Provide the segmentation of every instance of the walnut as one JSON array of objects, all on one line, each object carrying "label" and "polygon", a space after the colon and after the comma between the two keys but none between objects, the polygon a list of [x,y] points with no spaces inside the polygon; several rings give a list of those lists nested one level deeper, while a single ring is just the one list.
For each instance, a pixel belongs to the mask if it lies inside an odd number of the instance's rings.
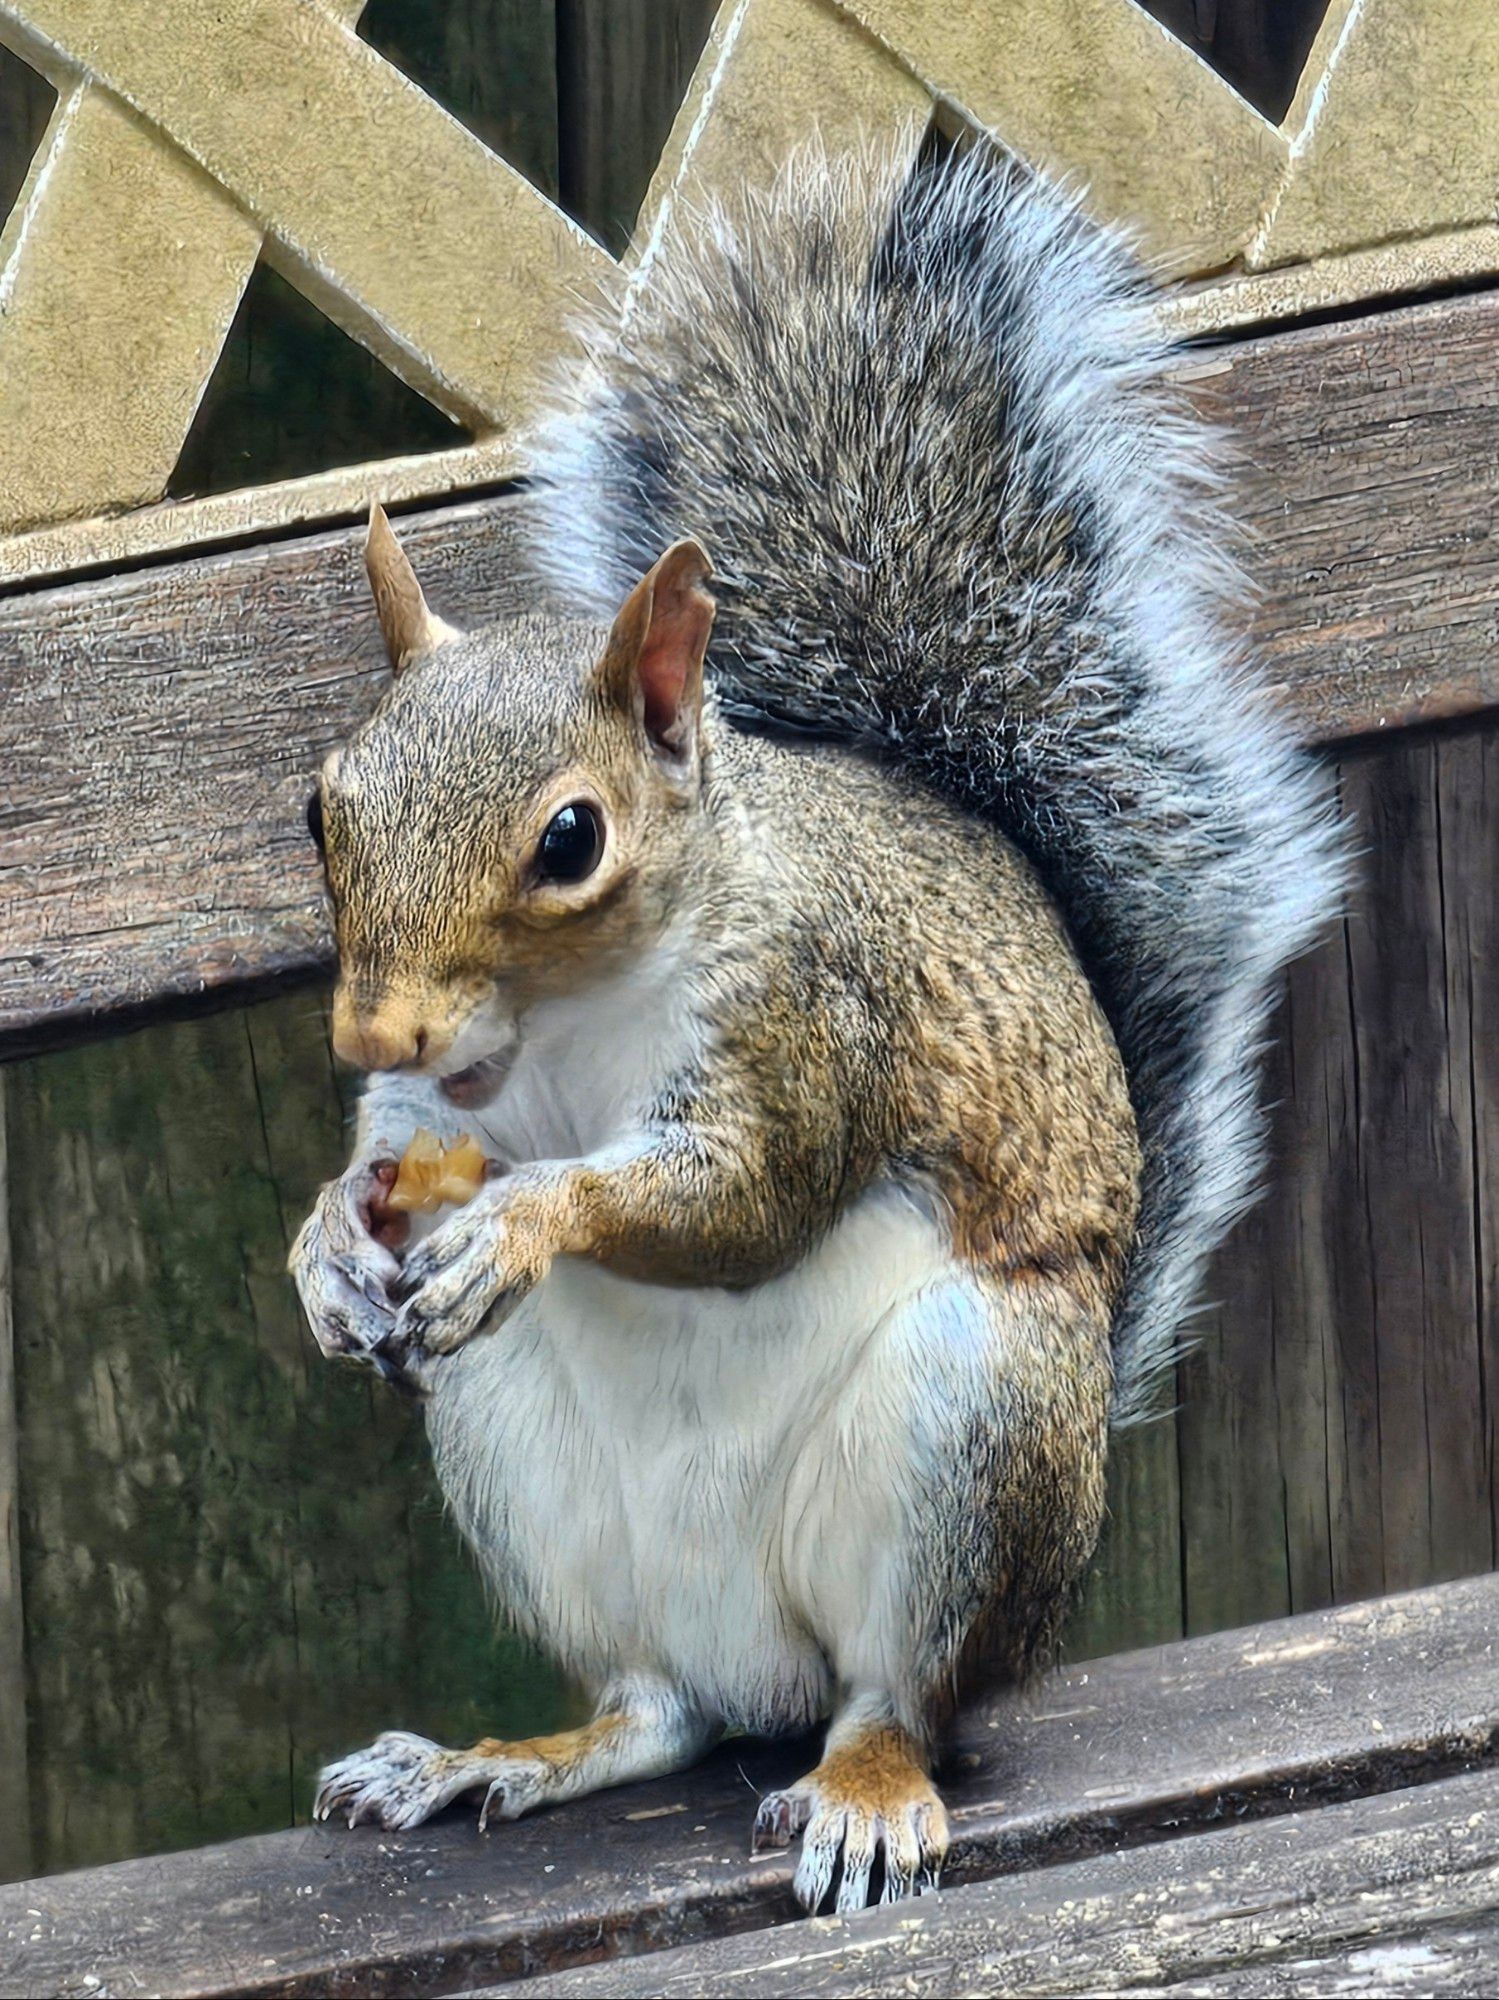
[{"label": "walnut", "polygon": [[392,1211],[429,1213],[445,1205],[462,1206],[474,1198],[486,1178],[487,1160],[474,1138],[466,1136],[446,1147],[433,1132],[422,1128],[415,1133],[400,1160],[394,1183],[382,1205]]}]

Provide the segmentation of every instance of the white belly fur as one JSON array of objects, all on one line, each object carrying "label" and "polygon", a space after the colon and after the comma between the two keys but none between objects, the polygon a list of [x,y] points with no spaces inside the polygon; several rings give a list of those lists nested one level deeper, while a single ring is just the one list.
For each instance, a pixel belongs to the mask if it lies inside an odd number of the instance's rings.
[{"label": "white belly fur", "polygon": [[502,1330],[480,1337],[442,1369],[428,1417],[441,1484],[503,1604],[568,1666],[594,1683],[628,1667],[660,1671],[728,1722],[762,1730],[794,1728],[824,1712],[830,1695],[828,1661],[867,1628],[878,1574],[901,1535],[896,1515],[906,1499],[891,1471],[906,1458],[919,1383],[902,1304],[951,1275],[951,1255],[934,1223],[893,1189],[863,1199],[819,1249],[796,1269],[749,1292],[691,1291],[631,1283],[578,1260],[564,1260]]},{"label": "white belly fur", "polygon": [[[830,1694],[829,1653],[883,1651],[887,1636],[868,1627],[908,1494],[898,1490],[930,1374],[912,1347],[913,1320],[924,1346],[933,1316],[899,1308],[956,1276],[945,1233],[922,1202],[888,1186],[865,1195],[800,1266],[749,1291],[660,1287],[622,1279],[585,1260],[564,1259],[498,1332],[480,1336],[439,1370],[427,1416],[441,1485],[504,1607],[570,1668],[595,1683],[630,1667],[660,1670],[727,1722],[765,1730],[795,1727],[825,1711]],[[579,1156],[630,1138],[656,1079],[690,1030],[672,1003],[681,982],[667,950],[624,982],[560,1004],[528,1024],[523,1051],[499,1100],[476,1121],[485,1139],[505,1161]]]}]

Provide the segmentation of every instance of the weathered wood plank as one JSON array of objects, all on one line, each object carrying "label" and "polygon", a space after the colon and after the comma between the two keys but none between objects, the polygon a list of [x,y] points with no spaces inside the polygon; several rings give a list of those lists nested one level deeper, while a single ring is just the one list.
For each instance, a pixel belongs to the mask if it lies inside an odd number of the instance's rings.
[{"label": "weathered wood plank", "polygon": [[1493,1486],[1499,1463],[1499,1244],[1499,901],[1494,894],[1494,839],[1487,816],[1499,805],[1499,739],[1485,730],[1469,750],[1453,744],[1456,776],[1466,814],[1482,814],[1476,834],[1470,817],[1464,837],[1452,843],[1448,894],[1454,906],[1449,957],[1455,979],[1463,980],[1465,967],[1471,996],[1467,1022],[1473,1054],[1471,1112],[1474,1135],[1473,1224],[1479,1310],[1478,1340],[1484,1468],[1490,1484],[1493,1545],[1499,1555],[1499,1491]]},{"label": "weathered wood plank", "polygon": [[[1099,1546],[1089,1566],[1079,1602],[1069,1620],[1063,1642],[1065,1658],[1084,1661],[1118,1651],[1163,1643],[1184,1634],[1181,1494],[1177,1413],[1168,1413],[1113,1438],[1108,1465],[1107,1514]],[[1252,1597],[1245,1593],[1243,1615],[1221,1619],[1219,1628],[1241,1624],[1259,1613]]]},{"label": "weathered wood plank", "polygon": [[677,2000],[726,1995],[862,2000],[862,1996],[986,1996],[1189,1992],[1265,1996],[1484,1993],[1492,1982],[1493,1960],[1484,1956],[1499,1936],[1499,1773],[1487,1771],[1389,1795],[961,1888],[942,1896],[849,1919],[817,1919],[774,1934],[714,1939],[656,1955],[485,1989],[480,1993]]},{"label": "weathered wood plank", "polygon": [[1499,291],[1246,342],[1201,358],[1224,372],[1200,387],[1242,445],[1254,474],[1245,514],[1252,538],[1251,569],[1263,597],[1252,628],[1267,664],[1309,737],[1325,741],[1470,713],[1499,700],[1499,537],[1494,530],[1499,490],[1499,419],[1486,388],[1499,347]]},{"label": "weathered wood plank", "polygon": [[443,1513],[417,1414],[370,1379],[325,1364],[312,1346],[283,1266],[292,1231],[347,1144],[320,996],[312,994],[105,1041],[7,1069],[11,1230],[16,1247],[15,1330],[29,1718],[30,1873],[288,1825],[309,1806],[317,1767],[356,1738],[401,1725],[456,1740],[554,1725],[567,1715],[557,1675],[496,1631],[476,1573]]},{"label": "weathered wood plank", "polygon": [[[136,1006],[305,971],[328,962],[318,874],[300,822],[309,772],[371,703],[382,674],[352,530],[16,596],[0,605],[0,758],[12,776],[0,814],[0,1035],[12,1052]],[[1188,359],[1198,388],[1244,437],[1258,468],[1251,510],[1265,599],[1256,624],[1272,675],[1309,736],[1329,738],[1467,711],[1499,699],[1499,540],[1490,533],[1499,481],[1499,413],[1487,391],[1499,354],[1499,292],[1271,338]],[[498,614],[522,597],[513,496],[422,514],[406,526],[414,554],[444,612],[474,621]]]},{"label": "weathered wood plank", "polygon": [[0,1070],[0,1882],[28,1874],[33,1865],[28,1778],[26,1684],[20,1552],[20,1499],[12,1295],[12,1265],[8,1202],[9,1181],[5,1113],[6,1077]]},{"label": "weathered wood plank", "polygon": [[[1439,1559],[1470,1570],[1491,1561],[1490,1525],[1472,1503],[1483,1476],[1483,1383],[1477,1336],[1472,1040],[1466,1018],[1472,989],[1484,982],[1488,967],[1451,954],[1446,868],[1474,746],[1432,742],[1407,760],[1407,784],[1392,788],[1366,759],[1345,766],[1345,783],[1374,796],[1366,867],[1374,884],[1372,903],[1394,921],[1353,922],[1349,928],[1350,996],[1357,1030],[1361,1133],[1365,1158],[1377,1145],[1380,1165],[1362,1175],[1370,1282],[1378,1313],[1376,1386],[1379,1411],[1420,1413],[1422,1421],[1398,1426],[1398,1443],[1381,1433],[1379,1458],[1385,1589],[1400,1589],[1417,1574],[1433,1579]],[[1424,934],[1408,919],[1419,911],[1432,913]],[[1477,798],[1461,816],[1472,826]]]},{"label": "weathered wood plank", "polygon": [[1287,1219],[1287,1204],[1278,1201],[1254,1208],[1212,1270],[1206,1298],[1221,1301],[1202,1314],[1194,1329],[1201,1340],[1179,1372],[1181,1388],[1177,1417],[1182,1505],[1182,1579],[1185,1628],[1190,1633],[1212,1631],[1231,1621],[1222,1614],[1234,1599],[1252,1605],[1256,1616],[1278,1619],[1290,1611],[1286,1553],[1285,1495],[1278,1430],[1280,1410],[1274,1368],[1275,1307],[1285,1281],[1270,1255],[1276,1227]]},{"label": "weathered wood plank", "polygon": [[[1391,1305],[1374,1290],[1367,1185],[1398,1181],[1404,1135],[1363,1117],[1361,1060],[1368,1052],[1350,976],[1352,931],[1387,931],[1413,956],[1426,953],[1439,913],[1401,894],[1399,870],[1377,873],[1367,864],[1381,791],[1405,795],[1425,747],[1415,739],[1385,743],[1338,768],[1339,791],[1360,860],[1345,922],[1289,974],[1275,1077],[1283,1107],[1267,1197],[1275,1215],[1265,1248],[1280,1265],[1275,1319],[1267,1352],[1266,1331],[1238,1315],[1230,1348],[1202,1362],[1241,1374],[1274,1369],[1285,1375],[1285,1393],[1277,1413],[1277,1470],[1297,1491],[1289,1510],[1297,1544],[1287,1552],[1292,1605],[1311,1609],[1322,1592],[1335,1601],[1377,1594],[1387,1586],[1380,1498],[1382,1421],[1389,1421],[1392,1454],[1406,1450],[1404,1433],[1419,1420],[1415,1409],[1381,1411],[1378,1388],[1380,1321]],[[1200,1377],[1187,1373],[1182,1388],[1191,1396]]]},{"label": "weathered wood plank", "polygon": [[[402,1836],[312,1828],[0,1890],[0,1965],[21,1992],[121,1991],[367,1995],[462,1991],[476,1984],[783,1922],[793,1916],[788,1856],[746,1857],[755,1793],[796,1774],[811,1746],[736,1741],[687,1776],[619,1790],[479,1836],[471,1813]],[[1498,1577],[1074,1667],[1048,1681],[1027,1705],[1006,1699],[974,1712],[959,1729],[944,1782],[955,1822],[952,1886],[1240,1818],[1450,1775],[1489,1760],[1499,1746]]]},{"label": "weathered wood plank", "polygon": [[1179,1374],[1186,1629],[1194,1632],[1485,1569],[1495,1560],[1493,1509],[1493,1196],[1499,1173],[1499,941],[1495,941],[1492,857],[1499,834],[1499,734],[1478,724],[1463,730],[1414,734],[1341,753],[1335,771],[1359,860],[1344,922],[1292,971],[1266,1074],[1274,1140],[1264,1200],[1226,1245],[1208,1279],[1202,1341]]}]

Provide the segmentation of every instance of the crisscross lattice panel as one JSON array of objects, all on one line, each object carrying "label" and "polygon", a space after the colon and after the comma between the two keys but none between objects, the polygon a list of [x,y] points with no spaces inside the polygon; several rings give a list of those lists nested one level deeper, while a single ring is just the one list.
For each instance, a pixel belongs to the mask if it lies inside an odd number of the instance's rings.
[{"label": "crisscross lattice panel", "polygon": [[[356,510],[367,497],[436,494],[521,471],[538,388],[565,340],[569,301],[608,270],[608,255],[537,186],[355,31],[360,0],[0,0],[0,36],[57,87],[58,102],[0,244],[0,565],[30,574]],[[807,0],[723,0],[624,257],[670,253],[673,211],[693,190],[765,174],[814,123],[834,142],[857,129],[896,131],[914,151],[935,107],[990,127],[1022,157],[1082,176],[1100,213],[1128,220],[1169,268],[1200,283],[1179,312],[1200,328],[1498,268],[1499,11],[1462,0],[1331,0],[1282,123],[1274,125],[1133,0]],[[161,509],[213,372],[259,260],[458,426],[452,446]],[[444,433],[413,426],[409,441],[436,444]],[[558,178],[578,151],[559,137]],[[564,67],[577,56],[565,36],[552,53]],[[502,138],[504,122],[492,105],[484,129]]]}]

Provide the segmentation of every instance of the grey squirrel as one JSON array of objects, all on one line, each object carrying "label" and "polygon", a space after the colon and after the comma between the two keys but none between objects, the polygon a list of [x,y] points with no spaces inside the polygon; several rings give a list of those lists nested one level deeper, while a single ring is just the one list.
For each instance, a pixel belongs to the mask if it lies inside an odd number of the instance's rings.
[{"label": "grey squirrel", "polygon": [[[533,559],[557,615],[517,617],[464,637],[437,618],[378,512],[367,555],[396,681],[320,782],[322,835],[340,953],[335,1046],[371,1072],[348,1172],[324,1191],[291,1262],[323,1348],[375,1360],[419,1388],[442,1488],[506,1614],[594,1691],[596,1719],[563,1736],[450,1750],[395,1732],[325,1771],[316,1809],[399,1828],[472,1791],[489,1819],[686,1765],[727,1729],[786,1732],[829,1719],[822,1761],[758,1810],[757,1843],[803,1842],[795,1884],[806,1907],[897,1897],[936,1883],[949,1835],[930,1769],[941,1724],[976,1673],[1023,1674],[1046,1653],[1101,1527],[1108,1428],[1146,1409],[1208,1254],[1251,1193],[1259,1140],[1254,1068],[1275,978],[1335,903],[1342,865],[1334,816],[1239,655],[1212,443],[1167,380],[1146,288],[1125,248],[985,141],[907,172],[875,147],[836,161],[809,147],[767,191],[693,217],[621,302],[598,309],[541,448]],[[415,1241],[383,1201],[416,1128],[477,1139],[491,1165],[479,1196]]]}]

